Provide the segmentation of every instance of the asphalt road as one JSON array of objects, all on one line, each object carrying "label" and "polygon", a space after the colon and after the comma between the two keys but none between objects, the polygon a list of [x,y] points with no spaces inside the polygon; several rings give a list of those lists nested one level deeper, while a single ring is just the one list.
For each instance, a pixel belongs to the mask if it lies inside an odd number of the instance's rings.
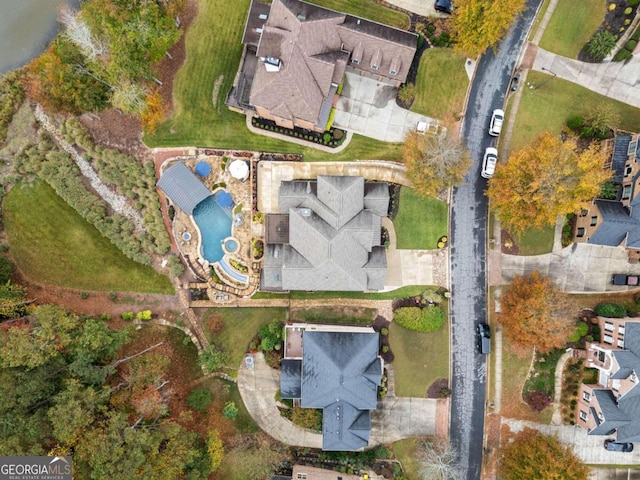
[{"label": "asphalt road", "polygon": [[487,317],[486,258],[487,200],[484,194],[487,181],[480,176],[482,158],[485,148],[494,144],[494,139],[488,135],[487,130],[492,110],[503,106],[513,70],[527,33],[541,0],[528,0],[526,11],[514,26],[495,53],[490,50],[482,58],[478,64],[467,107],[462,134],[470,151],[474,162],[464,184],[454,189],[451,210],[451,284],[452,292],[450,310],[452,326],[451,338],[452,354],[452,392],[450,435],[452,444],[458,456],[462,478],[477,480],[481,475],[487,371],[487,356],[477,354],[475,335],[475,325],[485,322]]}]

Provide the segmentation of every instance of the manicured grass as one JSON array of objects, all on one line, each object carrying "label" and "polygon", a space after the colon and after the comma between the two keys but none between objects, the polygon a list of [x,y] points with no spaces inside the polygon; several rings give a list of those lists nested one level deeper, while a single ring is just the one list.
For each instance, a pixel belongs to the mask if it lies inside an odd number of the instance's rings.
[{"label": "manicured grass", "polygon": [[462,111],[469,80],[464,67],[466,59],[464,55],[455,53],[449,48],[430,48],[423,53],[420,63],[416,81],[417,93],[416,98],[411,108],[412,111],[438,119],[445,120],[451,120]]},{"label": "manicured grass", "polygon": [[407,30],[410,26],[410,19],[406,14],[383,7],[373,2],[364,0],[309,0],[309,3],[315,4],[336,11],[346,13],[363,18],[404,30]]},{"label": "manicured grass", "polygon": [[410,438],[394,442],[392,445],[394,456],[401,462],[404,472],[405,478],[409,479],[409,480],[422,478],[419,469],[419,464],[417,460],[417,449],[423,439],[419,438]]},{"label": "manicured grass", "polygon": [[296,309],[291,311],[290,317],[292,321],[329,324],[354,325],[371,325],[377,314],[377,309],[357,307],[313,307],[315,308]]},{"label": "manicured grass", "polygon": [[13,257],[24,274],[35,281],[47,284],[89,290],[144,292],[174,294],[173,288],[168,278],[155,272],[152,268],[130,260],[96,229],[82,218],[43,181],[36,181],[33,186],[21,181],[6,196],[3,204],[6,233]]},{"label": "manicured grass", "polygon": [[551,0],[544,0],[534,20],[534,23],[529,33],[528,40],[531,41],[533,40],[535,36],[549,5]]},{"label": "manicured grass", "polygon": [[411,188],[403,187],[401,189],[398,213],[393,222],[396,232],[398,249],[437,249],[437,240],[448,232],[448,207],[446,203],[434,198],[421,198]]},{"label": "manicured grass", "polygon": [[430,287],[417,285],[415,286],[407,286],[387,292],[375,293],[351,292],[352,291],[342,292],[335,292],[331,291],[319,292],[315,292],[293,291],[289,293],[280,294],[264,292],[258,292],[250,298],[257,299],[275,299],[279,298],[286,299],[321,299],[334,298],[382,300],[405,298],[411,296],[417,296]]},{"label": "manicured grass", "polygon": [[[331,154],[251,133],[246,127],[245,116],[229,110],[224,103],[238,69],[242,51],[241,39],[250,0],[231,2],[224,0],[199,0],[197,17],[186,33],[186,58],[174,81],[174,111],[172,117],[159,126],[155,133],[144,138],[148,146],[181,146],[192,145],[265,151],[303,153],[307,161],[332,160],[373,159],[402,160],[401,144],[387,143],[355,135],[349,147],[337,154]],[[219,85],[216,98],[212,99],[216,80]],[[352,2],[333,2],[337,5],[352,5]],[[373,7],[382,8],[359,0]]]},{"label": "manicured grass", "polygon": [[[530,89],[523,85],[523,90],[511,143],[511,152],[518,148],[528,145],[535,137],[545,131],[559,134],[568,118],[577,115],[586,115],[591,105],[596,105],[604,102],[612,104],[620,114],[621,120],[620,129],[628,131],[635,131],[640,123],[640,110],[624,103],[613,100],[575,84],[540,72],[530,71],[527,77],[527,82],[540,88]],[[541,86],[542,82],[551,78],[550,81]]]},{"label": "manicured grass", "polygon": [[580,51],[595,32],[605,17],[608,3],[601,0],[582,0],[577,2],[573,0],[559,0],[556,6],[550,21],[546,28],[539,45],[544,49],[563,56],[575,59]]},{"label": "manicured grass", "polygon": [[554,237],[555,225],[550,225],[540,229],[528,228],[516,240],[519,250],[519,255],[536,255],[548,253],[552,251]]},{"label": "manicured grass", "polygon": [[[251,340],[257,334],[259,327],[275,320],[284,321],[286,317],[286,312],[284,308],[211,308],[205,313],[203,323],[206,335],[226,352],[228,359],[227,364],[230,368],[238,369]],[[223,326],[222,331],[213,335],[206,328],[208,318],[213,315],[218,315],[222,318]]]},{"label": "manicured grass", "polygon": [[562,349],[557,349],[546,355],[537,354],[536,359],[533,365],[533,373],[527,380],[523,388],[523,394],[533,391],[540,391],[553,398],[555,389],[555,372],[558,361],[564,352]]},{"label": "manicured grass", "polygon": [[[424,397],[430,385],[439,378],[449,378],[449,333],[448,316],[446,321],[438,331],[429,333],[418,332],[406,329],[392,322],[389,328],[389,337],[391,349],[395,357],[393,363],[396,383],[395,387],[397,396]],[[446,304],[442,305],[446,311]]]}]

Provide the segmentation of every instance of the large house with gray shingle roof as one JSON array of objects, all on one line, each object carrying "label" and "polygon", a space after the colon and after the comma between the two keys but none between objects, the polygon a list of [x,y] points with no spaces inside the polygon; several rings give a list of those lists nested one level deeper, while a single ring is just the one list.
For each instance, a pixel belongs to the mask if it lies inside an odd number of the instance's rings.
[{"label": "large house with gray shingle roof", "polygon": [[616,435],[618,442],[640,442],[640,391],[638,375],[640,374],[640,323],[638,319],[625,318],[619,319],[598,317],[601,334],[601,341],[588,344],[586,349],[587,367],[598,369],[598,380],[596,385],[582,384],[579,393],[577,409],[577,424],[588,431],[589,435]]},{"label": "large house with gray shingle roof", "polygon": [[610,168],[612,172],[612,181],[618,189],[617,198],[613,200],[594,199],[589,208],[582,211],[576,220],[575,241],[607,246],[624,246],[629,252],[630,259],[637,261],[640,257],[640,134],[617,134],[614,138],[603,142],[603,147],[607,152],[607,163],[604,168]]},{"label": "large house with gray shingle roof", "polygon": [[[370,327],[350,327],[330,325],[292,324],[286,326],[284,359],[281,364],[281,398],[292,400],[301,407],[323,409],[322,429],[323,439],[323,450],[334,451],[355,451],[367,447],[371,429],[370,413],[377,408],[377,389],[381,382],[383,370],[383,361],[379,354],[379,334]],[[294,340],[287,340],[291,334]],[[288,348],[288,343],[295,344]]]},{"label": "large house with gray shingle roof", "polygon": [[384,286],[387,265],[385,249],[381,244],[381,218],[387,215],[389,202],[389,189],[385,182],[366,182],[362,176],[320,176],[315,180],[281,181],[279,193],[279,214],[267,214],[263,270],[261,277],[261,289],[283,291],[293,290],[316,291],[366,291],[381,290]]},{"label": "large house with gray shingle roof", "polygon": [[405,82],[417,48],[417,38],[415,34],[297,0],[273,0],[270,6],[257,0],[252,1],[243,37],[245,48],[239,72],[227,102],[230,107],[248,114],[268,119],[285,128],[299,128],[321,132],[326,130],[337,92],[346,71],[351,71],[397,87]]}]

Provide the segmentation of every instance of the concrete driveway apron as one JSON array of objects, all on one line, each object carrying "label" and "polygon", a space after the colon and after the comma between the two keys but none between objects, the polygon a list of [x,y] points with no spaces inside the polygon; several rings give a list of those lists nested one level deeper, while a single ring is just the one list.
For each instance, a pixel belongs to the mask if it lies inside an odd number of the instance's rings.
[{"label": "concrete driveway apron", "polygon": [[345,77],[345,83],[340,97],[336,105],[334,121],[335,126],[368,137],[389,142],[403,142],[408,132],[415,129],[419,121],[427,123],[431,129],[437,128],[437,120],[409,111],[398,106],[395,100],[397,89],[393,86],[378,82],[376,80],[364,77],[352,72],[346,72]]}]

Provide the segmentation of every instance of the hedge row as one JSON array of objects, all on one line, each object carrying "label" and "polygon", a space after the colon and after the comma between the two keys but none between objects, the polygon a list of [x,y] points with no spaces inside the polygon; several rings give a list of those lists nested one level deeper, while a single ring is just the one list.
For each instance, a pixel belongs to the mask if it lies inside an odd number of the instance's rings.
[{"label": "hedge row", "polygon": [[415,307],[406,307],[398,308],[394,313],[394,321],[405,328],[412,330],[424,332],[430,332],[438,330],[443,325],[445,317],[444,312],[440,307],[433,305],[429,305],[423,308]]},{"label": "hedge row", "polygon": [[66,121],[61,131],[66,140],[71,144],[75,144],[84,150],[83,157],[90,162],[99,175],[101,180],[113,188],[121,195],[129,199],[141,214],[147,234],[139,237],[143,249],[164,255],[170,247],[170,241],[163,220],[156,188],[155,168],[152,162],[141,163],[137,160],[116,150],[103,147],[94,143],[91,139],[88,131],[80,122],[73,118]]},{"label": "hedge row", "polygon": [[134,226],[127,218],[120,214],[108,215],[106,202],[88,191],[83,183],[83,178],[78,167],[68,154],[59,150],[46,133],[41,133],[38,144],[27,146],[15,159],[14,167],[20,174],[34,174],[46,181],[56,192],[59,196],[73,208],[86,220],[93,225],[128,257],[142,264],[151,264],[151,258],[141,250],[142,241],[134,235]]}]

